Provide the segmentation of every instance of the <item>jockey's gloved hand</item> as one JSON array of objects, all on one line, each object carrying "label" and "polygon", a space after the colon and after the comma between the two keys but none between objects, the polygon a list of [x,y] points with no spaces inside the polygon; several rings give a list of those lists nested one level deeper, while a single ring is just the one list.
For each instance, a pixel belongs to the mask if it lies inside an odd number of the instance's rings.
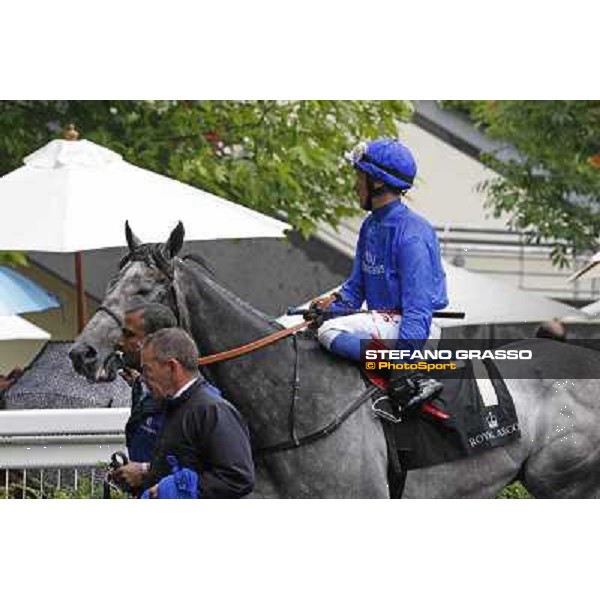
[{"label": "jockey's gloved hand", "polygon": [[322,309],[311,304],[308,310],[305,311],[303,315],[304,320],[310,322],[310,328],[318,329],[322,325],[325,320],[325,316]]},{"label": "jockey's gloved hand", "polygon": [[389,380],[388,390],[388,394],[391,400],[397,404],[401,412],[405,412],[417,408],[427,401],[432,400],[439,396],[443,388],[443,384],[435,379],[429,378],[418,372],[407,374],[393,370]]},{"label": "jockey's gloved hand", "polygon": [[318,329],[331,315],[326,312],[334,302],[340,298],[340,296],[336,291],[331,295],[315,299],[310,303],[309,308],[304,314],[304,319],[308,321],[312,321],[311,326],[310,324],[311,329]]}]

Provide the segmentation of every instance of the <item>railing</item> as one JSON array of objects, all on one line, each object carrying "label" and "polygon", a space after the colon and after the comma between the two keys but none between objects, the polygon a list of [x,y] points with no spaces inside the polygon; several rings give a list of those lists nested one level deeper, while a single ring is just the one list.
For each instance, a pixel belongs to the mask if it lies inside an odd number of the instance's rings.
[{"label": "railing", "polygon": [[113,409],[68,409],[0,411],[0,484],[4,489],[4,497],[44,497],[66,487],[78,491],[83,474],[91,496],[96,495],[98,479],[104,477],[105,465],[113,452],[124,449],[124,426],[129,414],[129,408]]},{"label": "railing", "polygon": [[[535,292],[567,302],[582,303],[591,302],[597,299],[600,291],[596,280],[578,281],[574,283],[567,282],[568,277],[585,263],[587,257],[577,256],[571,269],[560,269],[552,264],[551,253],[553,246],[552,242],[529,243],[530,234],[505,229],[448,225],[436,226],[442,254],[447,261],[458,266],[463,266],[472,271],[496,276],[526,291]],[[327,225],[319,226],[317,237],[351,259],[354,255],[361,219],[346,219],[336,230]]]},{"label": "railing", "polygon": [[552,264],[550,255],[554,245],[550,242],[530,243],[528,233],[500,229],[469,227],[445,226],[436,228],[444,258],[458,266],[464,266],[471,271],[498,276],[526,291],[536,292],[565,301],[592,301],[598,297],[598,287],[595,280],[568,282],[568,277],[585,263],[586,257],[576,257],[572,269],[560,269]]}]

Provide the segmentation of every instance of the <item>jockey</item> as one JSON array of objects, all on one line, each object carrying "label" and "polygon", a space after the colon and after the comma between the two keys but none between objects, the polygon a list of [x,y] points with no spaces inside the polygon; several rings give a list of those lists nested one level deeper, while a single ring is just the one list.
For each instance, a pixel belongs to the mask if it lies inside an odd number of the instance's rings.
[{"label": "jockey", "polygon": [[[325,310],[335,317],[319,325],[318,341],[331,352],[354,361],[360,361],[360,339],[393,340],[398,350],[421,350],[428,338],[440,339],[439,327],[432,321],[432,313],[447,306],[446,278],[441,261],[439,243],[434,229],[428,221],[411,210],[401,199],[411,187],[416,175],[416,163],[409,149],[396,139],[378,139],[368,143],[362,142],[346,157],[357,172],[356,189],[362,209],[371,212],[361,226],[353,267],[349,278],[334,295],[315,300],[310,308]],[[443,387],[441,383],[414,371],[391,370],[388,393],[401,409],[412,408],[439,395]],[[374,312],[339,316],[360,309],[363,302]]]}]

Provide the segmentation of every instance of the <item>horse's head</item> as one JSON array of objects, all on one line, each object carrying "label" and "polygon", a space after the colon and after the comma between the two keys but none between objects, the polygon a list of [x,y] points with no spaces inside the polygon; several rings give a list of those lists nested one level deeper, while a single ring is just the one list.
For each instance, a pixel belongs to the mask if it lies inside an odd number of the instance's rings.
[{"label": "horse's head", "polygon": [[116,346],[120,339],[124,315],[127,305],[136,300],[167,304],[174,312],[183,327],[187,316],[175,282],[175,258],[182,246],[184,238],[184,228],[181,222],[174,228],[165,244],[142,244],[126,222],[125,231],[129,252],[119,263],[119,272],[109,283],[105,297],[100,308],[74,342],[69,352],[74,369],[92,382],[109,381],[115,379],[120,360],[115,353]]}]

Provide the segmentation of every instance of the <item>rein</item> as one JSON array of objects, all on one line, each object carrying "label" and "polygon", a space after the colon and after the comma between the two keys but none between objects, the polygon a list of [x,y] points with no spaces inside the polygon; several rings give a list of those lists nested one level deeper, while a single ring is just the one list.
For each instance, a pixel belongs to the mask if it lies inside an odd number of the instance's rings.
[{"label": "rein", "polygon": [[298,402],[300,389],[299,356],[296,333],[311,324],[307,321],[271,334],[265,337],[245,345],[215,354],[200,358],[197,363],[201,366],[224,361],[244,355],[272,344],[289,336],[293,336],[295,356],[290,407],[288,420],[289,434],[290,439],[267,446],[253,448],[253,452],[258,456],[262,456],[295,449],[315,442],[328,436],[334,432],[355,412],[365,403],[376,395],[379,389],[375,386],[369,388],[355,401],[323,427],[299,438],[296,431],[295,416],[296,406]]},{"label": "rein", "polygon": [[278,331],[263,338],[235,348],[200,358],[197,363],[202,366],[232,359],[244,355],[272,344],[297,332],[307,327],[310,323],[307,321],[285,329]]}]

